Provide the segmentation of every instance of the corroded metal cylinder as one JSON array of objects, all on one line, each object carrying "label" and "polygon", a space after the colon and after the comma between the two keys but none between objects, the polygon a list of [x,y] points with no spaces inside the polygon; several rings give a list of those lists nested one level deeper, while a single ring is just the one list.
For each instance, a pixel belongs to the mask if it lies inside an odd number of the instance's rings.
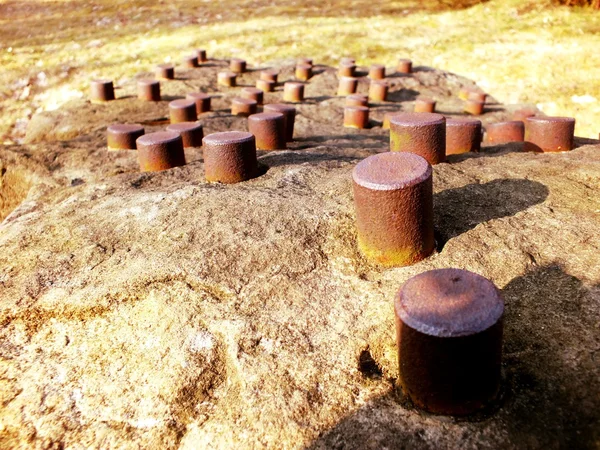
[{"label": "corroded metal cylinder", "polygon": [[358,84],[358,79],[351,77],[341,77],[339,80],[337,95],[340,96],[345,96],[356,93],[357,88]]},{"label": "corroded metal cylinder", "polygon": [[466,113],[473,115],[479,115],[483,114],[484,110],[485,103],[477,100],[473,100],[467,99],[464,103],[463,111]]},{"label": "corroded metal cylinder", "polygon": [[252,114],[256,114],[257,110],[257,102],[254,100],[243,98],[232,98],[231,111],[232,115],[248,116]]},{"label": "corroded metal cylinder", "polygon": [[502,144],[512,142],[522,142],[524,139],[525,127],[522,121],[516,120],[518,121],[510,121],[493,123],[486,125],[485,142],[492,144]]},{"label": "corroded metal cylinder", "polygon": [[398,113],[390,116],[390,150],[392,151],[416,153],[426,159],[432,166],[445,161],[446,133],[446,120],[443,115],[432,113]]},{"label": "corroded metal cylinder", "polygon": [[194,68],[199,66],[198,56],[199,55],[195,54],[193,55],[189,55],[185,57],[184,56],[183,63],[184,67],[190,68]]},{"label": "corroded metal cylinder", "polygon": [[407,74],[412,73],[412,61],[409,59],[399,59],[398,62],[396,70],[399,73],[403,73]]},{"label": "corroded metal cylinder", "polygon": [[156,66],[155,71],[155,75],[156,79],[171,80],[175,78],[175,70],[173,65],[171,64],[161,64]]},{"label": "corroded metal cylinder", "polygon": [[136,140],[146,132],[141,125],[133,124],[114,124],[107,127],[107,144],[108,150],[136,150]]},{"label": "corroded metal cylinder", "polygon": [[207,62],[207,57],[206,50],[202,49],[198,49],[197,48],[196,53],[198,60],[198,62],[201,63]]},{"label": "corroded metal cylinder", "polygon": [[278,79],[278,72],[274,70],[262,70],[260,74],[260,78],[261,80],[270,81],[277,83]]},{"label": "corroded metal cylinder", "polygon": [[461,118],[459,119],[446,119],[446,155],[467,153],[468,152],[479,152],[481,148],[482,124],[478,119]]},{"label": "corroded metal cylinder", "polygon": [[399,366],[399,381],[403,390],[417,407],[435,414],[454,415],[468,415],[484,407],[496,398],[500,391],[504,303],[494,284],[482,276],[461,269],[438,269],[425,272],[411,278],[404,284],[396,296],[394,303]]},{"label": "corroded metal cylinder", "polygon": [[430,98],[423,97],[415,99],[414,112],[428,113],[432,113],[435,111],[436,101]]},{"label": "corroded metal cylinder", "polygon": [[186,94],[186,99],[194,101],[196,105],[196,110],[197,114],[208,112],[211,110],[211,95],[199,92],[194,92]]},{"label": "corroded metal cylinder", "polygon": [[260,79],[256,81],[256,88],[261,90],[264,92],[273,92],[276,84],[274,81]]},{"label": "corroded metal cylinder", "polygon": [[96,80],[92,80],[90,86],[90,101],[93,103],[103,103],[108,101],[115,100],[114,88],[112,80],[102,79],[98,79]]},{"label": "corroded metal cylinder", "polygon": [[575,119],[568,117],[529,117],[525,121],[524,151],[545,152],[554,152],[569,151],[574,148],[574,139]]},{"label": "corroded metal cylinder", "polygon": [[289,142],[293,141],[294,127],[295,122],[296,108],[293,106],[285,104],[269,104],[264,106],[264,112],[277,112],[283,114],[284,118],[284,122],[286,133],[286,141]]},{"label": "corroded metal cylinder", "polygon": [[246,87],[241,90],[241,94],[242,98],[250,99],[256,101],[257,105],[262,105],[263,103],[263,97],[264,91],[260,89],[256,88]]},{"label": "corroded metal cylinder", "polygon": [[185,165],[186,164],[184,151],[181,136],[177,133],[168,131],[145,134],[137,139],[136,144],[138,151],[138,158],[141,172],[159,171]]},{"label": "corroded metal cylinder", "polygon": [[356,66],[354,62],[344,61],[342,63],[341,61],[338,71],[338,75],[341,77],[353,77],[355,76]]},{"label": "corroded metal cylinder", "polygon": [[246,72],[246,61],[242,59],[236,58],[232,58],[230,61],[230,71],[236,73],[242,73]]},{"label": "corroded metal cylinder", "polygon": [[384,266],[397,267],[413,264],[429,256],[434,250],[433,203],[432,168],[422,157],[411,153],[386,152],[373,155],[358,163],[353,172],[353,186],[359,249],[368,260]]},{"label": "corroded metal cylinder", "polygon": [[156,80],[142,79],[137,81],[137,87],[138,97],[140,100],[151,101],[161,101],[160,82]]},{"label": "corroded metal cylinder", "polygon": [[485,103],[487,99],[488,95],[485,93],[480,92],[472,90],[468,92],[467,99],[469,100],[473,100]]},{"label": "corroded metal cylinder", "polygon": [[255,136],[256,144],[256,148],[262,150],[286,149],[286,138],[285,119],[283,114],[279,112],[263,112],[265,113],[255,114],[248,117],[248,130]]},{"label": "corroded metal cylinder", "polygon": [[196,104],[194,100],[182,99],[177,100],[169,102],[170,121],[171,123],[188,122],[192,122],[197,120]]},{"label": "corroded metal cylinder", "polygon": [[351,94],[346,97],[345,104],[347,106],[368,106],[368,98],[366,95],[360,94]]},{"label": "corroded metal cylinder", "polygon": [[304,84],[297,82],[286,82],[284,85],[284,89],[283,100],[289,102],[302,102],[304,99]]},{"label": "corroded metal cylinder", "polygon": [[388,83],[382,80],[371,80],[369,87],[369,99],[374,102],[382,102],[387,100],[388,88]]},{"label": "corroded metal cylinder", "polygon": [[372,80],[380,80],[385,78],[385,66],[380,64],[372,64],[370,67],[368,77]]},{"label": "corroded metal cylinder", "polygon": [[301,81],[305,81],[309,80],[312,76],[312,65],[306,64],[299,64],[296,66],[295,73],[295,78]]},{"label": "corroded metal cylinder", "polygon": [[346,106],[344,109],[344,127],[351,128],[355,128],[362,129],[367,128],[368,124],[369,116],[369,108],[364,106]]},{"label": "corroded metal cylinder", "polygon": [[181,137],[184,148],[193,147],[198,147],[202,146],[203,133],[203,129],[202,125],[198,122],[182,122],[167,126],[167,131],[177,132]]},{"label": "corroded metal cylinder", "polygon": [[229,87],[234,87],[236,86],[236,82],[237,74],[232,72],[219,72],[217,76],[217,79],[218,85]]},{"label": "corroded metal cylinder", "polygon": [[258,172],[258,167],[256,153],[255,139],[252,133],[236,131],[229,131],[210,134],[203,139],[203,149],[205,173],[206,180],[210,182],[235,183],[247,180],[257,176]]}]

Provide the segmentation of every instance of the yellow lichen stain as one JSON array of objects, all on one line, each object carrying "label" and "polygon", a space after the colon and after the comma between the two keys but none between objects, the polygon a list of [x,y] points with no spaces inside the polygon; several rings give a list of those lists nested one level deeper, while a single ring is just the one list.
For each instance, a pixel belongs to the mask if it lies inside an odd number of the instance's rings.
[{"label": "yellow lichen stain", "polygon": [[413,264],[423,259],[427,256],[424,251],[420,248],[388,249],[385,250],[373,247],[374,246],[364,243],[359,234],[358,239],[358,247],[360,252],[370,261],[379,265],[387,267],[401,267]]}]

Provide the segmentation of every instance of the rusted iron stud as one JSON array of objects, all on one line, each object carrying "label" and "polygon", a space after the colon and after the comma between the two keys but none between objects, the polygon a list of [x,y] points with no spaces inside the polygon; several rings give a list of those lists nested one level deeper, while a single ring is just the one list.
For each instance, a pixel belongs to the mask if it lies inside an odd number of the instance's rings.
[{"label": "rusted iron stud", "polygon": [[294,127],[295,121],[296,109],[294,106],[285,104],[269,104],[264,106],[264,112],[277,112],[283,114],[284,118],[284,124],[286,132],[286,141],[289,142],[293,141]]},{"label": "rusted iron stud", "polygon": [[297,65],[308,65],[313,66],[313,59],[311,58],[302,57],[297,60]]},{"label": "rusted iron stud", "polygon": [[357,88],[358,84],[358,79],[351,77],[347,77],[343,76],[339,80],[337,95],[340,96],[345,96],[356,93]]},{"label": "rusted iron stud", "polygon": [[369,71],[369,75],[368,75],[371,80],[380,80],[385,78],[385,66],[380,64],[372,64],[370,67]]},{"label": "rusted iron stud", "polygon": [[108,150],[136,150],[136,139],[141,136],[144,135],[145,131],[141,125],[135,124],[114,124],[107,127],[107,144]]},{"label": "rusted iron stud", "polygon": [[241,94],[242,98],[250,99],[256,101],[257,105],[262,105],[263,103],[263,97],[264,91],[258,88],[246,87],[241,90]]},{"label": "rusted iron stud", "polygon": [[273,92],[276,84],[274,81],[260,79],[256,81],[256,88],[261,90],[264,92]]},{"label": "rusted iron stud", "polygon": [[362,129],[367,128],[368,124],[369,116],[369,108],[364,106],[346,106],[344,109],[344,127],[351,128],[355,128]]},{"label": "rusted iron stud", "polygon": [[182,99],[169,102],[170,120],[171,123],[192,122],[197,120],[196,104],[194,100]]},{"label": "rusted iron stud", "polygon": [[185,56],[183,62],[185,67],[190,68],[194,68],[199,66],[199,63],[197,54]]},{"label": "rusted iron stud", "polygon": [[479,119],[461,118],[459,119],[446,119],[446,155],[467,153],[468,152],[479,152],[481,147],[482,124]]},{"label": "rusted iron stud", "polygon": [[196,110],[197,114],[208,112],[211,110],[211,95],[199,92],[193,92],[186,95],[186,99],[194,101],[196,105]]},{"label": "rusted iron stud", "polygon": [[499,122],[486,125],[485,142],[492,144],[502,144],[512,142],[522,142],[524,139],[525,127],[523,121],[508,121],[504,122]]},{"label": "rusted iron stud", "polygon": [[155,71],[155,77],[159,79],[167,80],[171,80],[175,78],[175,70],[173,65],[171,64],[161,64],[156,66]]},{"label": "rusted iron stud", "polygon": [[255,100],[244,98],[232,98],[231,111],[232,115],[248,116],[252,114],[256,114],[257,110],[257,103]]},{"label": "rusted iron stud", "polygon": [[103,79],[91,80],[90,91],[90,101],[93,103],[103,103],[108,101],[115,100],[114,88],[112,80]]},{"label": "rusted iron stud", "polygon": [[532,117],[537,115],[538,111],[536,109],[532,108],[523,108],[513,112],[512,116],[512,120],[524,122],[528,117]]},{"label": "rusted iron stud", "polygon": [[388,83],[382,80],[371,80],[369,87],[369,94],[368,96],[370,101],[377,102],[383,102],[387,100],[388,88]]},{"label": "rusted iron stud", "polygon": [[435,414],[452,415],[468,415],[484,407],[496,398],[500,390],[504,303],[494,284],[482,276],[461,269],[438,269],[422,273],[406,281],[397,294],[394,302],[399,365],[399,382],[405,394],[420,408]]},{"label": "rusted iron stud", "polygon": [[270,81],[277,83],[278,79],[278,72],[277,72],[273,70],[264,70],[260,72],[260,78],[261,80]]},{"label": "rusted iron stud", "polygon": [[298,64],[295,69],[295,78],[301,81],[305,81],[309,80],[312,76],[312,65],[306,64]]},{"label": "rusted iron stud", "polygon": [[167,126],[167,131],[177,132],[181,137],[184,148],[193,147],[199,147],[202,145],[203,133],[203,126],[198,122],[182,122]]},{"label": "rusted iron stud", "polygon": [[485,103],[477,100],[473,100],[467,99],[464,103],[464,109],[463,107],[464,112],[465,112],[472,115],[479,115],[483,114],[484,110]]},{"label": "rusted iron stud", "polygon": [[432,165],[434,165],[445,161],[446,136],[446,120],[443,115],[432,113],[398,113],[390,116],[390,150],[393,152],[408,152],[417,154],[424,158]]},{"label": "rusted iron stud", "polygon": [[342,62],[339,67],[338,74],[341,77],[354,77],[355,75],[356,67],[355,63],[351,62]]},{"label": "rusted iron stud", "polygon": [[232,58],[230,61],[230,70],[233,72],[238,73],[242,73],[246,72],[246,61],[242,59],[236,58]]},{"label": "rusted iron stud", "polygon": [[345,104],[347,106],[368,106],[368,98],[366,95],[362,94],[351,94],[346,97]]},{"label": "rusted iron stud", "polygon": [[145,101],[161,101],[160,82],[156,80],[142,79],[143,80],[138,80],[137,84],[138,98]]},{"label": "rusted iron stud", "polygon": [[399,59],[398,62],[396,70],[399,73],[403,73],[408,74],[412,73],[412,61],[409,59]]},{"label": "rusted iron stud", "polygon": [[197,59],[198,57],[198,62],[201,63],[207,62],[207,57],[206,50],[204,49],[197,49],[196,51]]},{"label": "rusted iron stud", "polygon": [[485,103],[487,100],[488,95],[486,93],[482,93],[477,91],[470,91],[468,94],[467,99],[469,100],[473,100]]},{"label": "rusted iron stud", "polygon": [[414,112],[427,113],[432,113],[435,111],[436,101],[430,98],[421,97],[416,99],[414,107]]},{"label": "rusted iron stud", "polygon": [[185,165],[186,163],[182,139],[179,134],[171,131],[164,131],[160,132],[150,133],[137,138],[136,144],[138,151],[138,158],[141,172],[159,171]]},{"label": "rusted iron stud", "polygon": [[358,163],[353,172],[353,186],[357,225],[359,250],[369,261],[390,267],[404,266],[416,263],[431,254],[434,247],[432,168],[423,157],[410,153],[387,152],[373,155]]},{"label": "rusted iron stud", "polygon": [[259,114],[254,114],[248,117],[248,130],[255,136],[256,144],[256,148],[262,150],[286,149],[286,132],[284,115],[279,112],[264,112]]},{"label": "rusted iron stud", "polygon": [[569,151],[574,148],[574,139],[575,119],[568,117],[530,117],[525,120],[524,150],[538,152],[554,152]]},{"label": "rusted iron stud", "polygon": [[284,89],[283,100],[289,102],[302,102],[304,99],[304,84],[297,82],[286,82],[284,85]]},{"label": "rusted iron stud", "polygon": [[210,182],[233,183],[245,181],[257,176],[258,168],[256,153],[255,137],[251,133],[238,131],[230,131],[210,134],[203,139],[203,150],[205,174],[206,180]]},{"label": "rusted iron stud", "polygon": [[217,76],[217,80],[219,85],[229,87],[234,87],[236,86],[236,82],[237,74],[232,72],[219,72]]}]

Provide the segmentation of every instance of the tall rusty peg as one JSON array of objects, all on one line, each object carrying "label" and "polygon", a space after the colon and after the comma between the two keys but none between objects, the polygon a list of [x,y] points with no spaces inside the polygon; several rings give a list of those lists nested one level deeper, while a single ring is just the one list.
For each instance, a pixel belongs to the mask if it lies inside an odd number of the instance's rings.
[{"label": "tall rusty peg", "polygon": [[169,102],[170,121],[171,123],[188,122],[192,122],[197,120],[196,104],[194,100],[182,99],[177,100]]},{"label": "tall rusty peg", "polygon": [[394,152],[409,152],[417,154],[423,157],[432,165],[434,165],[445,161],[446,136],[446,120],[443,115],[432,113],[398,113],[390,116],[390,150]]},{"label": "tall rusty peg", "polygon": [[112,80],[102,79],[98,79],[96,80],[92,80],[90,86],[90,101],[93,103],[103,103],[108,101],[115,100],[114,88]]},{"label": "tall rusty peg", "polygon": [[380,80],[385,78],[385,66],[381,64],[372,64],[369,69],[369,72],[368,77],[372,80]]},{"label": "tall rusty peg", "polygon": [[308,81],[312,76],[313,75],[312,70],[312,65],[306,64],[298,64],[295,69],[295,78],[301,81]]},{"label": "tall rusty peg", "polygon": [[574,148],[574,139],[575,119],[568,117],[529,117],[525,121],[524,151],[545,152],[554,152],[569,151]]},{"label": "tall rusty peg", "polygon": [[197,53],[192,55],[189,55],[183,58],[183,61],[184,67],[191,68],[195,68],[199,66],[199,62]]},{"label": "tall rusty peg", "polygon": [[467,96],[467,99],[472,100],[473,100],[485,103],[487,100],[488,95],[486,93],[478,92],[480,91],[470,90]]},{"label": "tall rusty peg", "polygon": [[357,88],[358,84],[358,79],[353,77],[348,77],[344,76],[339,79],[337,95],[340,96],[345,96],[356,93]]},{"label": "tall rusty peg", "polygon": [[236,58],[232,58],[230,61],[230,70],[235,73],[242,73],[246,72],[246,61],[242,59]]},{"label": "tall rusty peg", "polygon": [[297,82],[285,82],[284,85],[284,89],[283,100],[287,102],[293,102],[295,103],[304,101],[304,84]]},{"label": "tall rusty peg", "polygon": [[241,97],[243,98],[250,99],[256,101],[258,105],[262,105],[263,103],[263,95],[264,91],[260,89],[256,88],[248,87],[246,87],[241,90]]},{"label": "tall rusty peg", "polygon": [[196,51],[196,55],[198,59],[198,62],[201,63],[207,62],[207,57],[206,50],[204,49],[197,49]]},{"label": "tall rusty peg", "polygon": [[523,122],[519,120],[509,121],[493,123],[486,125],[485,142],[491,144],[503,144],[511,142],[522,142],[524,139],[525,127]]},{"label": "tall rusty peg", "polygon": [[114,151],[117,150],[136,150],[136,141],[138,137],[144,135],[145,131],[141,125],[135,124],[114,124],[107,127],[107,144],[108,150]]},{"label": "tall rusty peg", "polygon": [[142,136],[137,139],[136,144],[138,151],[138,158],[141,172],[160,171],[184,165],[186,164],[182,138],[178,133],[170,131],[150,133]]},{"label": "tall rusty peg", "polygon": [[137,81],[137,85],[138,99],[146,101],[161,101],[160,82],[156,80],[142,79]]},{"label": "tall rusty peg", "polygon": [[399,73],[409,74],[412,73],[412,60],[403,58],[398,60],[396,71]]},{"label": "tall rusty peg", "polygon": [[255,136],[256,148],[262,150],[286,149],[286,138],[285,119],[283,114],[279,112],[262,112],[264,113],[250,115],[248,118],[248,130]]},{"label": "tall rusty peg", "polygon": [[430,98],[426,97],[420,97],[415,100],[414,112],[427,113],[434,113],[436,105],[436,101]]},{"label": "tall rusty peg", "polygon": [[294,128],[295,122],[296,109],[294,106],[286,104],[268,104],[264,106],[264,112],[277,112],[283,114],[284,118],[284,122],[286,133],[286,141],[289,142],[293,141]]},{"label": "tall rusty peg", "polygon": [[236,131],[229,131],[210,134],[203,139],[203,149],[205,173],[206,180],[212,182],[235,183],[251,179],[257,176],[258,172],[258,166],[256,152],[255,138],[251,133]]},{"label": "tall rusty peg", "polygon": [[197,114],[208,112],[211,110],[211,95],[199,92],[194,92],[186,94],[186,99],[194,101],[196,105],[196,110]]},{"label": "tall rusty peg", "polygon": [[347,128],[352,128],[363,129],[368,127],[369,115],[369,108],[364,106],[345,106],[344,111],[344,121],[343,125]]},{"label": "tall rusty peg", "polygon": [[422,273],[408,280],[396,295],[394,302],[399,365],[399,382],[406,395],[420,408],[435,414],[452,415],[468,415],[484,407],[496,398],[500,390],[504,303],[494,284],[482,276],[461,269],[438,269]]},{"label": "tall rusty peg", "polygon": [[338,75],[342,77],[353,77],[355,76],[356,66],[354,62],[350,62],[350,60],[343,60],[340,64],[338,71]]},{"label": "tall rusty peg", "polygon": [[236,86],[236,82],[237,74],[233,72],[219,72],[217,75],[217,81],[218,85],[229,87],[234,87]]},{"label": "tall rusty peg", "polygon": [[273,92],[275,88],[276,83],[275,81],[260,79],[258,80],[257,80],[255,85],[257,89],[259,89],[263,91],[264,92]]},{"label": "tall rusty peg", "polygon": [[231,115],[247,116],[246,117],[257,112],[257,103],[255,100],[244,98],[233,98],[231,105]]},{"label": "tall rusty peg", "polygon": [[390,267],[406,266],[418,262],[431,254],[434,250],[433,201],[432,168],[424,158],[411,153],[386,152],[370,156],[357,164],[352,175],[359,250],[369,261]]},{"label": "tall rusty peg", "polygon": [[203,133],[203,129],[202,125],[198,122],[182,122],[168,125],[166,130],[178,133],[181,136],[183,145],[184,148],[193,147],[199,147],[202,145]]},{"label": "tall rusty peg", "polygon": [[448,118],[446,121],[446,155],[467,153],[470,152],[479,152],[481,148],[482,124],[480,120],[468,118],[452,119]]},{"label": "tall rusty peg", "polygon": [[368,106],[368,98],[366,95],[362,94],[351,94],[346,97],[345,101],[345,105],[348,106]]},{"label": "tall rusty peg", "polygon": [[173,65],[171,64],[160,64],[155,67],[155,77],[159,79],[167,80],[171,80],[175,78],[175,70]]},{"label": "tall rusty peg", "polygon": [[371,101],[376,102],[383,102],[387,100],[388,90],[388,85],[386,81],[382,80],[371,80],[369,87],[369,94],[368,96]]}]

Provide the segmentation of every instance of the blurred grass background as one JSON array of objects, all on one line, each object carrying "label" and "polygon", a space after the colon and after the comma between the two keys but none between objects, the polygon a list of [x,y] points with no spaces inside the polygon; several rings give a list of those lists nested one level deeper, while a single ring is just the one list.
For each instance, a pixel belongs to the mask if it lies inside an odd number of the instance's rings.
[{"label": "blurred grass background", "polygon": [[150,71],[155,64],[169,61],[177,63],[195,48],[205,48],[210,58],[244,57],[251,64],[288,60],[301,56],[312,57],[316,63],[337,64],[341,56],[354,56],[359,64],[378,62],[393,66],[399,57],[411,57],[416,65],[432,66],[470,77],[502,103],[528,102],[537,104],[546,114],[574,116],[577,120],[576,135],[597,138],[600,131],[600,78],[596,75],[600,64],[600,13],[591,7],[565,7],[557,3],[580,0],[405,0],[387,1],[359,0],[238,0],[110,1],[44,0],[0,1],[0,143],[17,142],[23,135],[28,120],[37,111],[55,109],[68,100],[86,95],[89,80],[96,77],[112,78],[118,84],[142,71]]}]

